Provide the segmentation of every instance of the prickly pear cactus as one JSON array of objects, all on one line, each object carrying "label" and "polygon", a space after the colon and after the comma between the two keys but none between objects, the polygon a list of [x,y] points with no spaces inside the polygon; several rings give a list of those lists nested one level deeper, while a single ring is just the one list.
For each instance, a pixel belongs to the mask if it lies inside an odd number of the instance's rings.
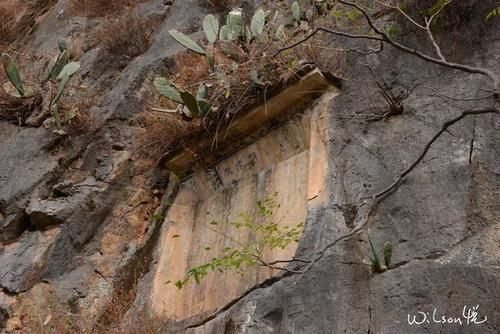
[{"label": "prickly pear cactus", "polygon": [[199,54],[205,55],[205,50],[188,36],[181,32],[175,29],[173,29],[169,31],[169,33],[178,43],[187,48]]},{"label": "prickly pear cactus", "polygon": [[25,96],[25,91],[22,80],[21,76],[16,65],[12,59],[10,55],[4,53],[1,55],[1,59],[3,66],[5,72],[9,80],[15,88],[21,98]]}]

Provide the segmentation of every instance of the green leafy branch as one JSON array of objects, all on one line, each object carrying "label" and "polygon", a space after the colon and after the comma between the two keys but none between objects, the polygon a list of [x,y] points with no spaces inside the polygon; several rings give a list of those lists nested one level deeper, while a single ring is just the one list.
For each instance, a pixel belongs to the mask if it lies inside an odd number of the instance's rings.
[{"label": "green leafy branch", "polygon": [[[276,202],[274,198],[269,198],[262,201],[257,201],[257,217],[265,221],[261,223],[254,223],[253,217],[247,213],[241,213],[238,221],[229,222],[230,226],[237,230],[246,230],[253,236],[249,239],[256,241],[248,244],[244,244],[229,235],[210,226],[205,226],[210,230],[235,243],[238,247],[225,247],[222,251],[222,255],[218,257],[214,257],[208,262],[188,269],[184,278],[174,283],[179,290],[192,281],[198,283],[211,272],[223,273],[229,271],[235,272],[243,276],[252,268],[258,265],[267,267],[271,269],[288,270],[288,269],[277,267],[265,261],[263,253],[277,249],[285,249],[288,245],[298,242],[303,230],[304,224],[302,223],[292,227],[288,226],[280,227],[280,224],[272,219],[275,215],[280,206]],[[213,221],[208,224],[216,227],[219,224],[215,221]],[[206,247],[205,250],[210,251],[212,247]]]}]

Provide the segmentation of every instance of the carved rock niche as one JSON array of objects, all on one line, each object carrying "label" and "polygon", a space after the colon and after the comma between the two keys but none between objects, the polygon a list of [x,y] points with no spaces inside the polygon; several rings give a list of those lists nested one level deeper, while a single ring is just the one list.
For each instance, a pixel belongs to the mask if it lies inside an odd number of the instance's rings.
[{"label": "carved rock niche", "polygon": [[[182,183],[173,204],[169,209],[159,242],[159,260],[155,269],[151,295],[153,308],[157,315],[176,321],[215,311],[224,306],[256,284],[276,275],[278,271],[263,267],[256,267],[242,276],[235,272],[211,273],[198,284],[193,282],[178,290],[174,284],[177,280],[182,279],[189,268],[202,264],[219,255],[225,247],[238,247],[232,239],[244,244],[250,241],[251,233],[244,229],[237,230],[228,223],[237,220],[242,212],[253,214],[256,209],[256,202],[274,195],[280,206],[273,220],[283,226],[294,226],[305,221],[308,210],[318,204],[326,194],[325,187],[325,178],[328,162],[324,131],[328,124],[328,104],[339,92],[337,81],[327,77],[316,68],[275,95],[264,104],[241,113],[227,126],[203,138],[197,138],[190,146],[196,149],[185,149],[172,153],[163,160],[163,165],[181,177]],[[298,244],[291,244],[287,248],[275,250],[264,255],[267,261],[290,259],[295,253]],[[218,222],[215,227],[209,223],[214,221]],[[218,234],[208,227],[218,229]]]}]

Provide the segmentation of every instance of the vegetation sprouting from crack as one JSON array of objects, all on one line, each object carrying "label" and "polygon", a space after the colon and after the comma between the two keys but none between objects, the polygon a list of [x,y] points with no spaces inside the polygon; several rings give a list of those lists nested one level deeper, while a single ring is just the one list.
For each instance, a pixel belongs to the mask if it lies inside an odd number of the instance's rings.
[{"label": "vegetation sprouting from crack", "polygon": [[[228,271],[235,272],[243,276],[252,268],[256,266],[261,266],[273,269],[284,269],[271,265],[266,259],[266,255],[276,249],[284,249],[293,243],[297,243],[303,231],[304,224],[300,223],[294,226],[281,226],[282,219],[276,221],[276,215],[281,205],[276,200],[277,192],[270,197],[263,200],[257,201],[256,216],[253,216],[246,212],[240,213],[238,221],[227,222],[233,231],[221,230],[219,226],[220,222],[212,221],[205,227],[209,230],[218,234],[226,241],[233,243],[237,247],[225,247],[219,256],[213,257],[209,262],[189,268],[186,273],[184,278],[175,282],[175,286],[179,289],[194,280],[198,285],[210,272],[221,273]],[[245,242],[232,235],[239,230],[250,235],[251,242]],[[204,250],[208,252],[214,251],[214,245],[207,245]],[[179,237],[177,234],[172,237]]]}]

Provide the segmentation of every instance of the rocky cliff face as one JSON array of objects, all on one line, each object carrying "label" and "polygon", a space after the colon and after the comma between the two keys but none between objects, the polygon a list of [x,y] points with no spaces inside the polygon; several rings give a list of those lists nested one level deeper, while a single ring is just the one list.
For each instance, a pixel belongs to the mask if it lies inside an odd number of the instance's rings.
[{"label": "rocky cliff face", "polygon": [[[499,287],[500,259],[500,171],[497,163],[500,151],[499,114],[470,115],[453,125],[435,141],[416,168],[368,214],[361,200],[390,185],[419,155],[444,122],[459,115],[464,109],[490,107],[489,83],[480,76],[446,69],[388,47],[382,52],[365,56],[349,51],[339,94],[327,94],[313,108],[307,143],[292,154],[274,150],[271,164],[251,171],[282,171],[269,189],[279,188],[281,194],[294,193],[281,202],[291,201],[290,210],[301,208],[295,216],[305,215],[306,226],[295,256],[307,259],[367,217],[370,236],[378,247],[388,240],[393,246],[393,266],[384,273],[372,273],[362,260],[371,256],[366,230],[327,249],[324,256],[303,273],[268,273],[239,287],[211,282],[204,305],[197,307],[178,300],[169,305],[169,288],[157,283],[176,263],[177,252],[195,253],[192,248],[208,240],[194,240],[194,244],[173,245],[171,226],[172,214],[188,215],[194,212],[169,212],[165,203],[175,202],[185,188],[157,164],[158,156],[146,157],[138,140],[145,130],[133,125],[132,119],[142,110],[147,94],[144,82],[155,72],[166,72],[179,47],[167,34],[168,30],[180,26],[198,30],[201,17],[211,10],[200,0],[130,2],[151,31],[148,44],[140,55],[115,55],[99,41],[105,15],[122,15],[112,7],[103,12],[82,11],[72,0],[37,1],[38,12],[21,15],[35,25],[16,46],[24,67],[37,74],[58,37],[83,40],[79,57],[82,67],[78,81],[90,102],[86,132],[65,138],[44,127],[27,127],[0,120],[0,330],[8,332],[45,332],[57,321],[68,324],[65,331],[104,331],[145,332],[147,325],[132,328],[150,316],[149,325],[160,332],[219,333],[497,333],[500,327]],[[498,73],[500,46],[498,24],[491,24],[470,49],[455,45],[460,62],[489,68]],[[374,78],[382,79],[394,90],[412,89],[401,114],[384,117],[374,114],[386,103],[380,97]],[[436,317],[460,317],[465,307],[479,306],[478,322],[487,316],[487,322],[468,326],[433,322],[433,310]],[[237,193],[205,202],[208,211],[214,207],[229,211],[236,198],[250,198]],[[429,313],[429,323],[409,325],[407,315],[423,316],[417,312]],[[458,32],[467,32],[473,20],[456,27]],[[274,139],[281,144],[295,138],[290,134]],[[291,174],[298,187],[285,185]],[[265,149],[250,149],[265,157]],[[420,43],[411,36],[406,36],[410,43]],[[166,219],[151,219],[155,212]],[[306,152],[308,161],[296,157]],[[261,178],[254,186],[264,188]]]}]

